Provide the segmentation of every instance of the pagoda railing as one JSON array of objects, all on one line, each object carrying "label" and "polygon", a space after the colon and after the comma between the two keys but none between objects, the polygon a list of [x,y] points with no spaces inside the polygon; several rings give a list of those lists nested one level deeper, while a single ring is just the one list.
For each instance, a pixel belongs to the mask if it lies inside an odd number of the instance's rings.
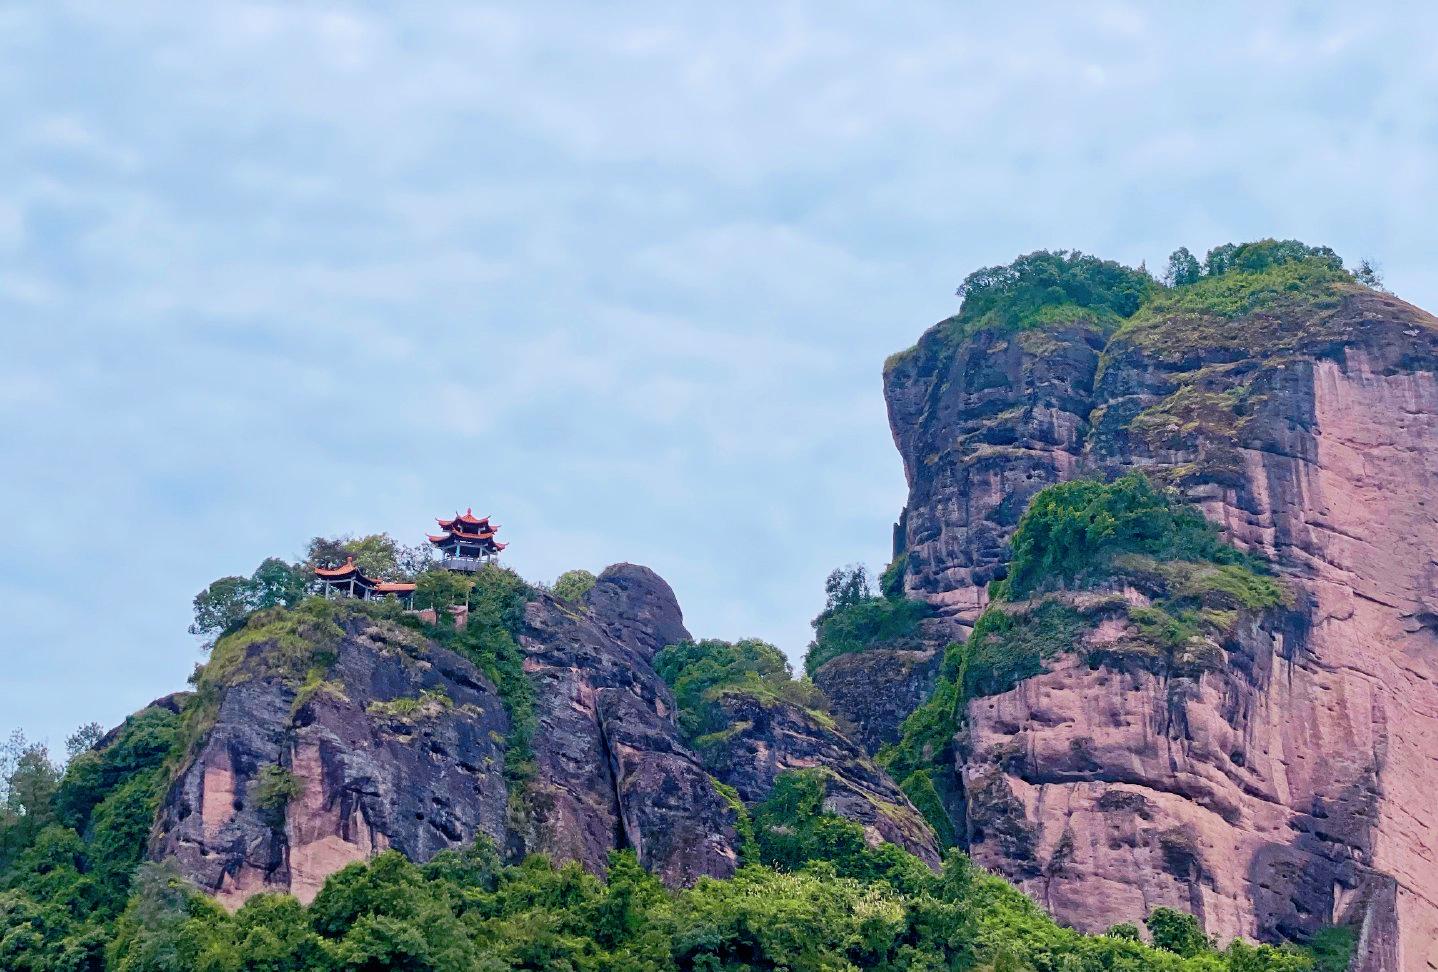
[{"label": "pagoda railing", "polygon": [[444,556],[440,562],[442,567],[450,570],[471,572],[479,570],[484,564],[494,560],[492,556],[471,557],[453,556]]}]

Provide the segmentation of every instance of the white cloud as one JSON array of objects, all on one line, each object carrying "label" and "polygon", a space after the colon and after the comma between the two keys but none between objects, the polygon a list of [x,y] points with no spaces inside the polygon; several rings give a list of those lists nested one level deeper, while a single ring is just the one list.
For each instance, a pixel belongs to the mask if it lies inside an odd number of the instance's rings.
[{"label": "white cloud", "polygon": [[[312,533],[385,529],[416,537],[432,513],[481,503],[513,532],[513,562],[539,579],[617,559],[649,560],[673,582],[698,633],[767,636],[799,652],[828,568],[851,559],[882,565],[904,489],[879,396],[879,363],[952,308],[952,288],[967,271],[1041,246],[1074,247],[1156,266],[1171,249],[1271,234],[1303,237],[1382,262],[1400,293],[1433,306],[1438,125],[1432,10],[1220,4],[1185,10],[1126,3],[1022,6],[750,4],[712,6],[314,5],[257,2],[93,4],[74,1],[0,11],[0,180],[0,453],[19,474],[0,478],[0,504],[17,522],[0,540],[1,594],[23,608],[0,622],[0,644],[46,643],[27,663],[34,685],[0,687],[0,710],[53,737],[90,717],[108,721],[184,679],[194,644],[183,632],[189,597],[209,579],[297,549]],[[118,596],[74,586],[55,532],[75,510],[112,509],[105,548],[141,586]]]}]

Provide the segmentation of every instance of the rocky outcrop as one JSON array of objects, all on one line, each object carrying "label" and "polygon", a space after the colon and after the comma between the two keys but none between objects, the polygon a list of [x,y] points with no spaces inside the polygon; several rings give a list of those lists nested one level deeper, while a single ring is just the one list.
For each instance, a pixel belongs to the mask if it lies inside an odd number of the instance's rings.
[{"label": "rocky outcrop", "polygon": [[737,813],[717,791],[674,725],[669,691],[649,664],[658,646],[688,637],[669,586],[645,568],[622,564],[605,572],[579,608],[538,593],[527,604],[516,635],[537,721],[526,766],[517,763],[505,701],[493,682],[467,658],[407,627],[351,605],[322,605],[311,612],[260,618],[240,634],[242,649],[219,651],[193,705],[200,734],[163,803],[152,842],[152,855],[173,859],[185,875],[232,907],[260,890],[290,891],[307,902],[339,867],[392,847],[419,861],[486,836],[513,857],[540,850],[603,872],[612,849],[632,848],[645,866],[674,886],[735,870]]},{"label": "rocky outcrop", "polygon": [[571,611],[545,595],[529,603],[520,639],[526,672],[536,689],[539,727],[533,738],[535,773],[524,794],[523,845],[602,870],[609,850],[633,847],[643,865],[673,884],[687,884],[701,876],[726,876],[737,867],[736,813],[713,787],[697,757],[687,748],[674,722],[672,697],[649,663],[658,645],[689,639],[670,587],[647,569],[624,565],[605,571],[586,597],[587,612]]},{"label": "rocky outcrop", "polygon": [[1128,324],[1106,343],[1098,329],[1051,327],[1008,336],[982,332],[955,346],[940,324],[885,372],[891,421],[911,487],[899,545],[908,558],[904,587],[961,624],[983,609],[983,585],[1004,573],[1005,543],[1029,498],[1042,486],[1080,474],[1140,469],[1192,499],[1236,543],[1271,559],[1295,594],[1295,610],[1255,619],[1223,646],[1225,665],[1183,680],[1066,656],[1010,691],[970,702],[955,773],[965,789],[967,831],[976,859],[1014,879],[1063,919],[1088,930],[1139,918],[1156,904],[1179,906],[1200,916],[1211,935],[1300,938],[1327,923],[1351,923],[1362,930],[1357,968],[1415,971],[1438,967],[1438,810],[1428,795],[1438,787],[1438,321],[1413,306],[1354,285],[1341,285],[1311,299],[1274,300],[1247,314],[1154,314]]},{"label": "rocky outcrop", "polygon": [[1045,487],[1075,475],[1093,407],[1093,387],[1106,334],[1098,326],[1081,322],[1006,338],[984,330],[957,345],[949,337],[956,322],[945,322],[926,332],[915,349],[891,360],[885,371],[885,391],[894,438],[903,459],[910,490],[895,551],[905,557],[904,594],[925,599],[953,622],[955,636],[983,610],[987,584],[1005,573],[1006,541],[1033,495]]},{"label": "rocky outcrop", "polygon": [[942,658],[943,635],[909,648],[878,648],[836,656],[814,672],[813,681],[824,693],[835,716],[840,719],[847,734],[863,747],[870,756],[877,754],[882,747],[898,741],[903,720],[931,695]]},{"label": "rocky outcrop", "polygon": [[668,583],[647,567],[625,563],[605,568],[583,599],[592,617],[612,639],[651,662],[658,651],[666,646],[690,639],[676,596]]},{"label": "rocky outcrop", "polygon": [[725,692],[716,702],[726,715],[729,728],[705,742],[705,757],[716,778],[733,788],[747,805],[767,799],[777,777],[783,772],[819,768],[826,770],[824,809],[862,825],[871,844],[887,842],[902,846],[934,867],[939,864],[939,850],[932,830],[902,792],[857,745],[839,731],[825,715],[788,701],[737,690]]},{"label": "rocky outcrop", "polygon": [[[468,661],[397,626],[356,615],[344,618],[324,679],[300,686],[276,672],[235,682],[218,701],[212,725],[179,775],[161,809],[152,848],[154,856],[171,858],[196,884],[233,907],[260,890],[290,891],[306,902],[316,894],[327,876],[347,864],[393,846],[418,861],[486,835],[502,843],[506,836],[507,798],[503,774],[504,740],[510,726],[494,685]],[[277,645],[263,640],[251,645],[246,661],[254,662]]]}]

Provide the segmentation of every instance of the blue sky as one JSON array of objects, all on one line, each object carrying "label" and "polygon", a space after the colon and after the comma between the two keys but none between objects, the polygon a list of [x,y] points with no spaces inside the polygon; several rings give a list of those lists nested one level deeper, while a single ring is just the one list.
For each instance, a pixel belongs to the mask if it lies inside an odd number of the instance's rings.
[{"label": "blue sky", "polygon": [[70,728],[91,718],[108,724],[184,681],[200,653],[186,630],[191,596],[216,576],[250,571],[267,554],[296,555],[312,534],[386,530],[409,542],[458,505],[493,514],[511,543],[509,562],[532,580],[627,559],[653,566],[674,584],[696,634],[765,637],[799,658],[829,568],[853,560],[882,568],[905,489],[883,410],[880,363],[954,308],[953,288],[969,270],[1039,248],[1074,248],[1157,267],[1171,250],[1267,236],[1296,237],[1381,263],[1391,290],[1437,307],[1438,13],[1425,5],[1130,4],[549,4],[41,3],[0,7],[0,277],[0,732],[17,725],[59,747]]}]

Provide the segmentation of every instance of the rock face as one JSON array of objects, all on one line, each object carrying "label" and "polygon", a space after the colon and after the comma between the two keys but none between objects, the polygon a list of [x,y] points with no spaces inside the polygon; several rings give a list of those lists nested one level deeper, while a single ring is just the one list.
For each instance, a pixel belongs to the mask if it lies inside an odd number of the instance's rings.
[{"label": "rock face", "polygon": [[745,692],[726,693],[718,703],[727,715],[730,729],[706,751],[706,759],[719,780],[734,789],[745,803],[751,804],[767,799],[777,777],[787,771],[820,768],[827,770],[824,809],[863,825],[870,844],[887,842],[902,846],[934,867],[939,864],[939,850],[932,830],[903,793],[858,747],[823,717],[788,701],[757,697]]},{"label": "rock face", "polygon": [[737,867],[735,813],[713,787],[697,757],[687,748],[674,722],[672,697],[650,663],[663,644],[689,639],[670,586],[646,568],[622,565],[606,570],[584,600],[590,611],[572,611],[544,596],[528,604],[520,642],[525,654],[525,670],[537,692],[539,724],[534,741],[535,777],[525,794],[524,846],[603,870],[608,852],[617,847],[634,848],[642,864],[672,884],[687,884],[704,875],[727,876]]},{"label": "rock face", "polygon": [[942,655],[943,634],[926,639],[926,644],[909,648],[876,648],[861,652],[839,655],[823,665],[814,673],[813,680],[826,695],[836,716],[841,718],[849,735],[872,757],[884,746],[898,740],[903,720],[932,693]]},{"label": "rock face", "polygon": [[[479,670],[456,654],[416,638],[411,631],[356,615],[345,619],[326,680],[306,691],[275,675],[239,682],[220,699],[214,725],[175,783],[162,808],[152,848],[154,856],[172,858],[189,878],[233,907],[260,890],[291,891],[303,901],[311,900],[331,872],[391,846],[420,861],[446,848],[459,848],[483,833],[502,842],[507,834],[503,739],[510,726],[497,691]],[[271,647],[262,641],[250,647],[256,656]]]},{"label": "rock face", "polygon": [[[152,843],[152,855],[173,859],[188,877],[232,907],[261,890],[289,891],[307,902],[339,867],[392,847],[419,861],[486,835],[513,855],[542,850],[602,872],[609,850],[632,847],[643,864],[672,885],[730,873],[736,865],[735,811],[717,791],[674,725],[669,692],[649,663],[659,646],[688,636],[669,586],[645,568],[622,564],[603,573],[582,606],[569,606],[541,593],[528,603],[518,637],[537,710],[532,776],[512,800],[504,771],[511,725],[495,684],[465,658],[392,621],[378,620],[354,608],[339,608],[337,629],[255,639],[239,662],[241,671],[213,701],[213,718],[163,802]],[[314,664],[303,681],[267,662],[298,649],[313,653]]]},{"label": "rock face", "polygon": [[1225,646],[1226,666],[1183,680],[1062,658],[1006,694],[972,700],[954,772],[964,788],[967,819],[957,822],[980,862],[1009,876],[1065,920],[1087,931],[1138,918],[1161,903],[1190,910],[1217,936],[1301,937],[1328,923],[1351,923],[1362,932],[1355,969],[1415,972],[1438,964],[1438,670],[1438,320],[1396,298],[1344,284],[1322,300],[1284,302],[1244,315],[1163,315],[1126,326],[1106,342],[1099,328],[1065,324],[1006,337],[983,331],[955,347],[940,324],[885,372],[891,422],[911,488],[897,544],[907,556],[905,592],[926,599],[957,625],[972,621],[984,606],[983,585],[1004,574],[1005,544],[1028,500],[1039,488],[1076,475],[1136,468],[1182,491],[1237,544],[1269,557],[1297,595],[1297,609],[1257,618]]}]

